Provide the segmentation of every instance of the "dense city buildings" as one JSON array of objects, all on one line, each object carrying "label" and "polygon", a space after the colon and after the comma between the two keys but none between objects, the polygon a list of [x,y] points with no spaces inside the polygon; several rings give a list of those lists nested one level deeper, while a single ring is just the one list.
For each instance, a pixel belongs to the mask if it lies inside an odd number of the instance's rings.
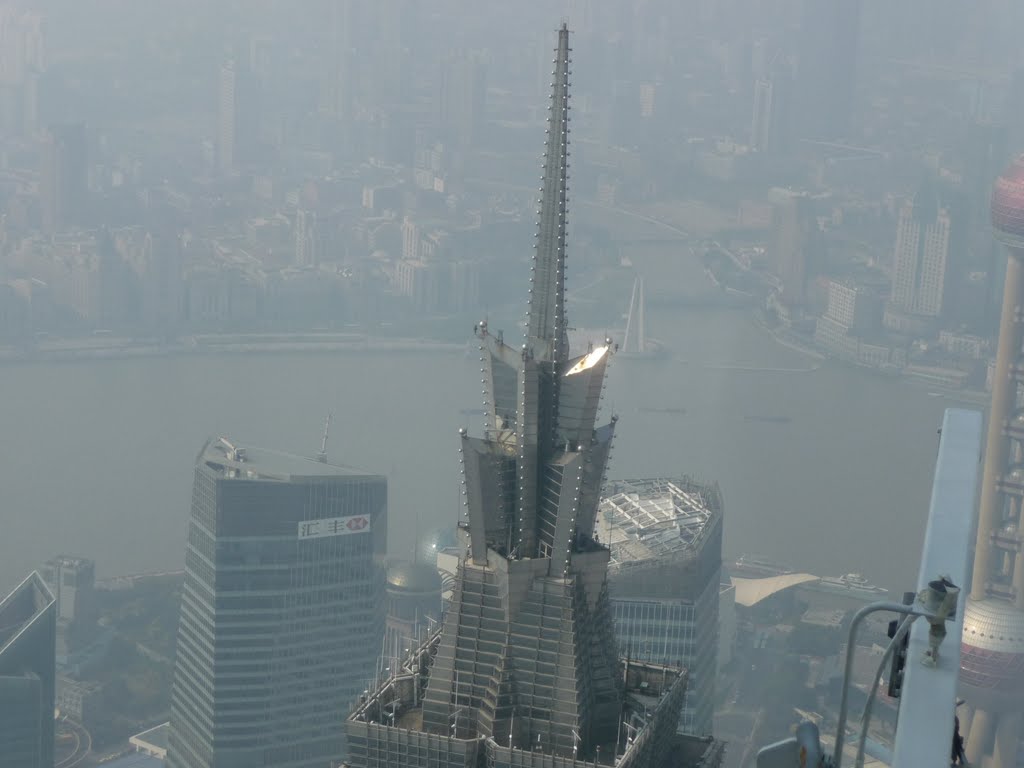
[{"label": "dense city buildings", "polygon": [[1021,382],[1018,370],[1021,362],[1024,328],[1018,307],[1024,302],[1024,158],[1019,158],[996,182],[992,198],[992,222],[997,238],[1009,251],[982,480],[971,592],[964,614],[960,682],[967,709],[961,716],[961,729],[965,734],[969,764],[998,768],[1017,766],[1024,703],[1024,533],[1021,500],[1024,495],[1024,483],[1019,462],[1024,439],[1024,422],[1020,415]]},{"label": "dense city buildings", "polygon": [[719,597],[721,582],[723,511],[721,495],[717,486],[698,483],[689,479],[658,478],[615,482],[601,502],[598,526],[601,540],[610,549],[609,588],[620,653],[632,659],[684,666],[689,673],[686,700],[679,723],[680,732],[710,736],[715,702],[715,684],[719,638]]},{"label": "dense city buildings", "polygon": [[223,439],[207,442],[197,458],[172,697],[168,762],[169,768],[214,768],[225,765],[264,766],[268,768],[325,768],[342,753],[343,736],[337,714],[347,710],[371,675],[382,644],[387,491],[385,478],[338,465],[264,449],[236,445]]},{"label": "dense city buildings", "polygon": [[0,754],[4,768],[51,768],[54,764],[54,713],[56,621],[56,604],[53,596],[38,573],[33,573],[0,602],[0,725]]},{"label": "dense city buildings", "polygon": [[679,765],[674,734],[685,695],[686,675],[679,667],[618,659],[607,581],[609,551],[594,538],[599,496],[615,422],[594,428],[610,349],[606,344],[572,356],[568,347],[565,296],[569,107],[569,31],[564,24],[558,35],[525,342],[513,349],[481,323],[476,328],[485,375],[486,435],[479,439],[459,430],[466,520],[460,525],[461,555],[453,597],[441,629],[404,659],[400,667],[366,693],[346,722],[350,767],[359,768],[430,766],[557,766],[614,761],[621,767]]}]

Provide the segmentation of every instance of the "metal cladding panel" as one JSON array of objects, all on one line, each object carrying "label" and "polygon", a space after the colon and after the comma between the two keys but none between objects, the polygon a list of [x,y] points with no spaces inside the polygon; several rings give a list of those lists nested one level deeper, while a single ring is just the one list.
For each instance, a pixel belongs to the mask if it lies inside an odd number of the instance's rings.
[{"label": "metal cladding panel", "polygon": [[538,411],[540,392],[540,372],[535,362],[526,360],[520,370],[519,387],[517,479],[517,505],[516,514],[517,540],[515,544],[520,556],[533,556],[536,549],[536,520],[538,441]]},{"label": "metal cladding panel", "polygon": [[423,702],[423,722],[427,731],[446,732],[451,726],[456,712],[460,712],[459,719],[460,736],[478,729],[478,711],[487,706],[488,692],[501,661],[507,639],[507,623],[504,594],[498,574],[491,568],[462,564],[451,608],[446,616]]},{"label": "metal cladding panel", "polygon": [[521,704],[516,708],[515,717],[520,723],[519,733],[528,735],[528,740],[514,745],[526,749],[540,746],[544,752],[571,753],[574,739],[573,731],[579,733],[583,723],[588,719],[577,681],[577,672],[584,660],[577,657],[578,650],[587,646],[577,635],[577,603],[574,585],[561,580],[536,579],[527,593],[516,619],[509,626],[509,664],[511,671],[512,698]]},{"label": "metal cladding panel", "polygon": [[467,437],[462,440],[462,458],[472,557],[476,563],[486,563],[488,542],[502,546],[506,545],[511,532],[511,522],[508,518],[508,504],[503,492],[504,486],[500,456],[495,455],[495,446],[484,439]]},{"label": "metal cladding panel", "polygon": [[578,365],[586,360],[588,354],[569,362],[569,373],[562,376],[559,389],[558,418],[558,438],[560,442],[567,441],[573,446],[586,444],[591,438],[599,408],[608,358],[608,354],[603,354],[592,366],[573,372]]},{"label": "metal cladding panel", "polygon": [[542,546],[550,547],[550,556],[554,562],[561,564],[561,574],[553,570],[553,575],[567,575],[571,551],[575,536],[577,511],[579,504],[580,485],[582,480],[584,453],[576,453],[555,465],[549,465],[546,469],[539,513],[540,518],[539,535]]},{"label": "metal cladding panel", "polygon": [[527,323],[527,344],[538,358],[562,363],[568,358],[567,326],[565,314],[565,262],[568,176],[569,96],[569,55],[568,30],[564,27],[559,32],[549,109],[542,181]]},{"label": "metal cladding panel", "polygon": [[487,415],[491,430],[516,430],[517,420],[517,389],[518,369],[521,362],[521,353],[505,345],[493,336],[488,335],[483,338],[485,346],[483,353],[485,380],[485,395],[488,401]]},{"label": "metal cladding panel", "polygon": [[576,517],[576,529],[580,534],[589,538],[593,537],[605,474],[614,435],[614,423],[609,423],[596,430],[584,463],[580,488],[580,498],[579,507]]}]

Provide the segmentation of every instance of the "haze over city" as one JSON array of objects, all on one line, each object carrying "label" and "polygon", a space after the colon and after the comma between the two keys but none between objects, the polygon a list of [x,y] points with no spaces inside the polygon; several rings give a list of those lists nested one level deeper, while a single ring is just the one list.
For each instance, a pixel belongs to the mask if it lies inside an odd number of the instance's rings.
[{"label": "haze over city", "polygon": [[[709,505],[721,530],[710,595],[750,564],[772,578],[800,574],[862,597],[915,589],[944,411],[952,407],[986,411],[992,397],[1011,224],[990,215],[993,185],[1024,147],[1024,65],[1018,43],[1024,5],[1008,0],[577,0],[512,2],[441,0],[244,0],[159,2],[0,1],[0,596],[16,587],[59,554],[94,562],[99,601],[86,612],[90,628],[57,641],[92,647],[125,641],[144,659],[115,683],[58,651],[58,675],[146,702],[86,729],[97,745],[54,759],[63,768],[118,754],[132,734],[168,721],[176,649],[193,619],[181,573],[206,555],[189,528],[201,517],[204,466],[233,479],[262,471],[298,484],[319,473],[275,457],[283,451],[370,481],[358,513],[373,521],[373,542],[357,553],[375,568],[423,558],[424,547],[459,549],[470,530],[461,430],[499,442],[501,374],[492,372],[488,343],[534,352],[526,319],[547,237],[543,218],[554,147],[566,149],[564,206],[552,214],[565,228],[555,326],[575,355],[609,349],[597,425],[613,420],[615,438],[597,486],[605,497],[632,493],[635,478],[670,478]],[[820,642],[778,638],[777,625],[818,626],[814,611],[851,611],[786,587],[786,603],[740,605],[736,661],[704,704],[687,703],[680,720],[690,732],[728,742],[792,724],[792,707],[770,723],[741,704],[780,696],[805,711],[830,708],[814,657],[833,658]],[[390,672],[426,628],[374,641],[358,677],[336,691],[339,706]],[[751,675],[748,650],[789,642],[775,675]],[[553,84],[556,35],[564,22],[571,36],[565,95]],[[753,741],[725,749],[725,765],[753,765]],[[552,134],[552,113],[563,96],[569,110],[564,138]],[[154,593],[119,604],[139,574]],[[334,509],[301,520],[352,520]],[[619,553],[611,547],[611,599]]]}]

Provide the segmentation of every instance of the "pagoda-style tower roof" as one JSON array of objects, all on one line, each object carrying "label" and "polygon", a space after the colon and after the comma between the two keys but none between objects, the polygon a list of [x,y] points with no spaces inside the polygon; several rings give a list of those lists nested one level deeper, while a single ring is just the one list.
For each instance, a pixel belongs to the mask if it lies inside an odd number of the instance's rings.
[{"label": "pagoda-style tower roof", "polygon": [[611,348],[608,340],[571,354],[568,346],[565,295],[571,52],[567,24],[558,31],[524,343],[513,348],[481,322],[477,327],[483,373],[486,425],[483,437],[459,430],[465,519],[459,526],[463,551],[450,607],[440,631],[405,661],[401,673],[372,693],[348,720],[352,766],[374,768],[390,764],[378,757],[397,747],[408,765],[415,750],[442,756],[430,765],[474,765],[481,747],[493,766],[569,765],[621,756],[619,766],[661,766],[668,753],[684,696],[685,678],[679,670],[619,663],[607,587],[609,550],[594,539],[594,526],[616,418],[599,427],[596,422]]}]

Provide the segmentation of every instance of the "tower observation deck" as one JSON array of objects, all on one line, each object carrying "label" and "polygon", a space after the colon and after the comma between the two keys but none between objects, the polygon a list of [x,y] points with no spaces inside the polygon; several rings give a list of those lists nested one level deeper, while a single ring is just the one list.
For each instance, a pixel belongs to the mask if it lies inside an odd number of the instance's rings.
[{"label": "tower observation deck", "polygon": [[982,481],[972,586],[964,617],[960,683],[967,710],[961,717],[970,765],[992,768],[1010,768],[1017,764],[1017,748],[1024,705],[1024,518],[1024,309],[1024,157],[1020,157],[996,182],[992,199],[992,221],[996,238],[1009,249]]},{"label": "tower observation deck", "polygon": [[459,431],[464,517],[459,527],[461,556],[451,606],[440,629],[364,696],[346,723],[349,765],[353,768],[396,766],[528,766],[611,765],[649,768],[681,764],[674,733],[685,695],[686,675],[679,667],[619,661],[607,587],[609,550],[595,539],[594,528],[615,419],[596,425],[611,346],[606,342],[573,355],[568,346],[565,301],[566,236],[569,168],[570,63],[569,30],[564,24],[558,32],[525,335],[522,345],[510,346],[483,321],[475,329],[481,355],[486,426],[482,438]]}]

